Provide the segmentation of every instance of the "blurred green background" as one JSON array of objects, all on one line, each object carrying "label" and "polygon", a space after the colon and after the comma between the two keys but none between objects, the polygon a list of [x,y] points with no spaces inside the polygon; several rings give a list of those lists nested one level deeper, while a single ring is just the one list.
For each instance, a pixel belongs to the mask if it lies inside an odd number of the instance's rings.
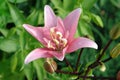
[{"label": "blurred green background", "polygon": [[[103,48],[110,38],[109,32],[115,25],[120,23],[120,0],[0,0],[0,80],[62,80],[73,80],[75,76],[62,74],[53,73],[53,74],[48,73],[44,70],[43,65],[44,59],[39,59],[30,63],[31,64],[25,65],[24,64],[24,60],[27,54],[31,51],[36,48],[41,47],[41,44],[29,34],[25,31],[22,25],[26,23],[30,24],[34,26],[44,26],[44,6],[46,5],[50,5],[54,11],[56,15],[62,17],[60,18],[65,18],[66,15],[73,10],[77,8],[82,8],[82,13],[79,22],[76,35],[74,36],[88,36],[90,39],[95,40],[99,47],[99,49],[98,50],[90,49],[84,49],[80,62],[79,71],[84,70],[88,64],[92,63],[100,53],[100,52]],[[120,56],[117,56],[119,57],[113,59],[108,62],[105,63],[106,70],[101,72],[100,68],[102,67],[99,66],[92,71],[91,74],[97,76],[101,76],[116,77],[117,72],[120,70]],[[118,38],[112,42],[108,49],[103,57],[103,59],[104,59],[110,56],[110,51],[120,42],[120,38]],[[79,51],[77,51],[71,54],[67,55],[66,54],[67,59],[71,62],[72,66],[75,67],[75,65]],[[56,60],[59,69],[67,71],[68,69],[64,62],[60,62]]]}]

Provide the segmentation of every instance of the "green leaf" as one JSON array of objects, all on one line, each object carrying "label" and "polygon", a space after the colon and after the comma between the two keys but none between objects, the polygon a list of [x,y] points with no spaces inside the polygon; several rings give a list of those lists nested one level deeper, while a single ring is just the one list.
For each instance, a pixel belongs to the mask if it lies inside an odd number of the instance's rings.
[{"label": "green leaf", "polygon": [[16,25],[17,26],[21,26],[24,22],[25,24],[25,19],[23,15],[17,7],[8,2],[7,2],[11,15],[11,16],[13,20]]},{"label": "green leaf", "polygon": [[16,40],[6,39],[0,39],[0,49],[3,51],[10,53],[11,52],[15,52],[18,48],[18,44]]},{"label": "green leaf", "polygon": [[56,6],[54,7],[61,8],[63,6],[61,0],[51,0],[51,2]]},{"label": "green leaf", "polygon": [[[8,58],[3,61],[0,61],[0,65],[3,65],[1,66],[0,67],[0,80],[14,80],[12,79],[17,80],[24,80],[24,76],[22,72],[18,71],[20,72],[14,72],[16,73],[11,72],[10,64],[10,60],[12,59]],[[8,73],[8,71],[9,71],[9,72]],[[8,78],[8,76],[9,76],[9,77]]]},{"label": "green leaf", "polygon": [[25,65],[24,72],[27,78],[27,80],[33,80],[33,67],[30,63],[29,65]]},{"label": "green leaf", "polygon": [[110,0],[113,5],[119,8],[120,8],[120,0]]},{"label": "green leaf", "polygon": [[19,40],[20,50],[23,51],[24,51],[25,47],[25,45],[27,42],[26,43],[27,39],[26,41],[27,36],[26,36],[24,28],[20,27],[16,27],[16,31],[19,36]]},{"label": "green leaf", "polygon": [[71,80],[75,80],[79,77],[77,75],[73,75],[68,78]]},{"label": "green leaf", "polygon": [[33,62],[33,64],[36,70],[37,74],[38,80],[44,80],[46,76],[47,71],[46,73],[43,66],[43,60],[37,60]]},{"label": "green leaf", "polygon": [[39,13],[41,12],[38,10],[34,9],[30,15],[28,16],[27,20],[29,24],[34,25],[38,25]]},{"label": "green leaf", "polygon": [[96,24],[101,27],[103,27],[103,23],[101,18],[100,17],[100,16],[93,14],[91,14],[92,21]]},{"label": "green leaf", "polygon": [[82,3],[83,8],[86,9],[91,9],[96,2],[98,0],[84,0]]},{"label": "green leaf", "polygon": [[0,28],[0,34],[1,32],[3,36],[6,37],[7,37],[8,31],[7,29]]},{"label": "green leaf", "polygon": [[38,19],[38,24],[44,24],[44,18],[43,15],[44,17],[44,12],[42,10],[39,14]]},{"label": "green leaf", "polygon": [[28,0],[8,0],[9,2],[16,3],[22,3]]},{"label": "green leaf", "polygon": [[75,3],[77,0],[68,0],[70,1],[66,0],[63,0],[63,3],[64,9],[69,11],[73,10]]},{"label": "green leaf", "polygon": [[11,71],[14,72],[15,72],[15,70],[17,66],[18,59],[16,55],[12,56],[10,63],[11,61]]},{"label": "green leaf", "polygon": [[81,20],[80,22],[79,20],[79,25],[77,30],[78,30],[79,35],[84,36],[88,36],[89,38],[94,40],[93,34],[91,28],[91,26],[87,23],[85,21]]},{"label": "green leaf", "polygon": [[[51,0],[51,1],[54,5],[57,10],[57,14],[61,17],[65,17],[67,15],[68,11],[65,10],[63,4],[61,0]],[[64,14],[63,15],[63,13],[64,13]]]},{"label": "green leaf", "polygon": [[[90,23],[91,20],[91,17],[89,16],[89,14],[81,15],[81,19],[85,20],[86,22]],[[84,14],[84,13],[83,13]]]}]

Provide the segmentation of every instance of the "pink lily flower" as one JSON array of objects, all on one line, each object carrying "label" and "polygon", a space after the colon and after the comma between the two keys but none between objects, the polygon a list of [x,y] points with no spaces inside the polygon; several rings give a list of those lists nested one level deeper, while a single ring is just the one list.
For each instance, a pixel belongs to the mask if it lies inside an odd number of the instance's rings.
[{"label": "pink lily flower", "polygon": [[77,50],[81,48],[89,48],[87,47],[96,49],[98,48],[97,44],[93,41],[89,39],[83,37],[75,38],[74,39],[74,35],[76,31],[79,18],[79,17],[81,13],[81,9],[79,8],[71,12],[65,19],[61,19],[60,17],[55,16],[55,15],[52,9],[47,5],[46,5],[44,9],[45,10],[44,13],[45,18],[44,16],[45,23],[44,27],[35,27],[28,24],[25,24],[23,25],[26,30],[40,42],[44,45],[44,48],[38,48],[29,53],[25,59],[25,64],[29,64],[28,63],[39,58],[51,58],[55,57],[57,59],[61,61],[64,59],[65,55],[65,54],[70,53]]}]

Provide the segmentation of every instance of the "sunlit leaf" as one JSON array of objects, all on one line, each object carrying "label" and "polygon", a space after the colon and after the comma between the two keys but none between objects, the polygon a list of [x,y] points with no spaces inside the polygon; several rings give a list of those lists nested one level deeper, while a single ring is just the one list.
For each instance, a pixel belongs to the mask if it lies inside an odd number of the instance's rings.
[{"label": "sunlit leaf", "polygon": [[17,65],[17,63],[18,59],[16,55],[15,54],[12,58],[11,56],[11,72],[15,72]]},{"label": "sunlit leaf", "polygon": [[33,25],[37,25],[38,23],[39,15],[40,11],[35,9],[34,9],[30,15],[28,16],[27,21],[29,24]]},{"label": "sunlit leaf", "polygon": [[95,3],[97,0],[84,0],[82,3],[82,5],[84,9],[88,9],[92,8]]},{"label": "sunlit leaf", "polygon": [[43,60],[37,60],[33,62],[33,64],[36,70],[37,74],[38,80],[44,80],[46,76],[46,73],[48,73],[44,70],[43,65]]},{"label": "sunlit leaf", "polygon": [[92,19],[94,23],[101,27],[103,27],[103,22],[101,18],[100,17],[100,16],[93,14],[91,14]]},{"label": "sunlit leaf", "polygon": [[66,0],[63,0],[63,5],[65,10],[69,10],[69,11],[73,10],[75,3],[77,0],[68,0],[70,1]]},{"label": "sunlit leaf", "polygon": [[33,78],[33,72],[34,74],[33,69],[33,67],[30,63],[29,65],[25,65],[24,72],[26,76],[27,80],[32,80]]},{"label": "sunlit leaf", "polygon": [[8,30],[6,29],[0,28],[0,34],[1,32],[3,36],[6,37],[8,33]]},{"label": "sunlit leaf", "polygon": [[3,39],[1,40],[0,41],[0,49],[6,52],[10,53],[11,52],[15,52],[18,48],[18,42],[16,40],[8,39]]},{"label": "sunlit leaf", "polygon": [[93,36],[93,35],[92,31],[90,27],[91,27],[89,24],[84,21],[81,20],[79,23],[78,30],[77,28],[79,35],[83,36],[87,36],[92,39],[94,39]]},{"label": "sunlit leaf", "polygon": [[51,0],[52,3],[58,8],[63,6],[62,2],[60,1],[62,0]]}]

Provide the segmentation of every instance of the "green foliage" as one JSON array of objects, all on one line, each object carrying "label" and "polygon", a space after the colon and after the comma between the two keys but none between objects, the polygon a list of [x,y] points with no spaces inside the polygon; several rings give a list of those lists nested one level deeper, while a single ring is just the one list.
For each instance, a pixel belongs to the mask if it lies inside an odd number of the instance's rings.
[{"label": "green foliage", "polygon": [[[51,74],[46,72],[44,69],[43,65],[44,63],[44,59],[40,59],[33,62],[27,65],[24,65],[24,60],[27,54],[34,49],[42,46],[39,42],[26,32],[22,26],[25,22],[26,23],[36,26],[43,26],[44,24],[44,6],[46,5],[50,5],[53,9],[57,16],[59,16],[63,18],[64,19],[67,14],[73,10],[77,8],[81,8],[82,9],[82,13],[79,21],[78,26],[77,32],[75,36],[86,36],[94,40],[98,43],[99,47],[98,51],[96,52],[95,50],[89,49],[85,49],[82,54],[78,71],[83,71],[95,60],[105,44],[112,34],[112,38],[115,35],[111,31],[110,36],[108,35],[110,30],[113,29],[113,25],[118,24],[120,20],[120,9],[119,11],[120,5],[120,0],[0,0],[0,80],[52,80],[73,80],[77,78],[77,76],[72,75],[68,75],[56,73]],[[117,59],[116,57],[114,60],[107,63],[103,63],[106,67],[106,71],[102,72],[98,69],[101,67],[98,67],[94,70],[89,71],[89,75],[101,76],[111,76],[115,77],[115,75],[120,66],[119,61],[119,55]],[[72,66],[76,67],[75,66],[75,63],[77,59],[79,51],[74,52],[74,53],[67,55],[68,60],[71,62]],[[70,68],[72,67],[68,67],[63,63],[65,62],[56,61],[58,65],[59,69],[66,71],[74,71]],[[118,36],[114,42],[113,40],[113,42],[110,47],[105,54],[103,58],[103,59],[110,56],[110,54],[108,54],[115,45],[120,41]],[[114,54],[117,55],[118,51],[116,50]],[[117,34],[118,35],[119,35],[119,30]],[[112,65],[117,65],[115,66]]]},{"label": "green foliage", "polygon": [[83,8],[88,9],[92,8],[95,3],[97,0],[88,0],[90,1],[86,0],[83,0],[82,3]]},{"label": "green foliage", "polygon": [[16,25],[17,26],[21,26],[24,22],[25,24],[25,19],[22,13],[20,13],[20,10],[15,6],[8,2],[7,2],[11,15],[11,16],[13,20]]},{"label": "green foliage", "polygon": [[17,41],[10,39],[0,39],[1,44],[0,42],[0,48],[1,50],[9,53],[14,52],[17,50],[18,46],[16,45],[18,45]]},{"label": "green foliage", "polygon": [[119,8],[120,8],[120,0],[110,0],[113,5]]},{"label": "green foliage", "polygon": [[28,0],[8,0],[9,2],[16,3],[22,3]]},{"label": "green foliage", "polygon": [[91,14],[93,22],[97,24],[98,26],[103,27],[103,23],[101,18],[100,17],[100,16],[93,14]]}]

